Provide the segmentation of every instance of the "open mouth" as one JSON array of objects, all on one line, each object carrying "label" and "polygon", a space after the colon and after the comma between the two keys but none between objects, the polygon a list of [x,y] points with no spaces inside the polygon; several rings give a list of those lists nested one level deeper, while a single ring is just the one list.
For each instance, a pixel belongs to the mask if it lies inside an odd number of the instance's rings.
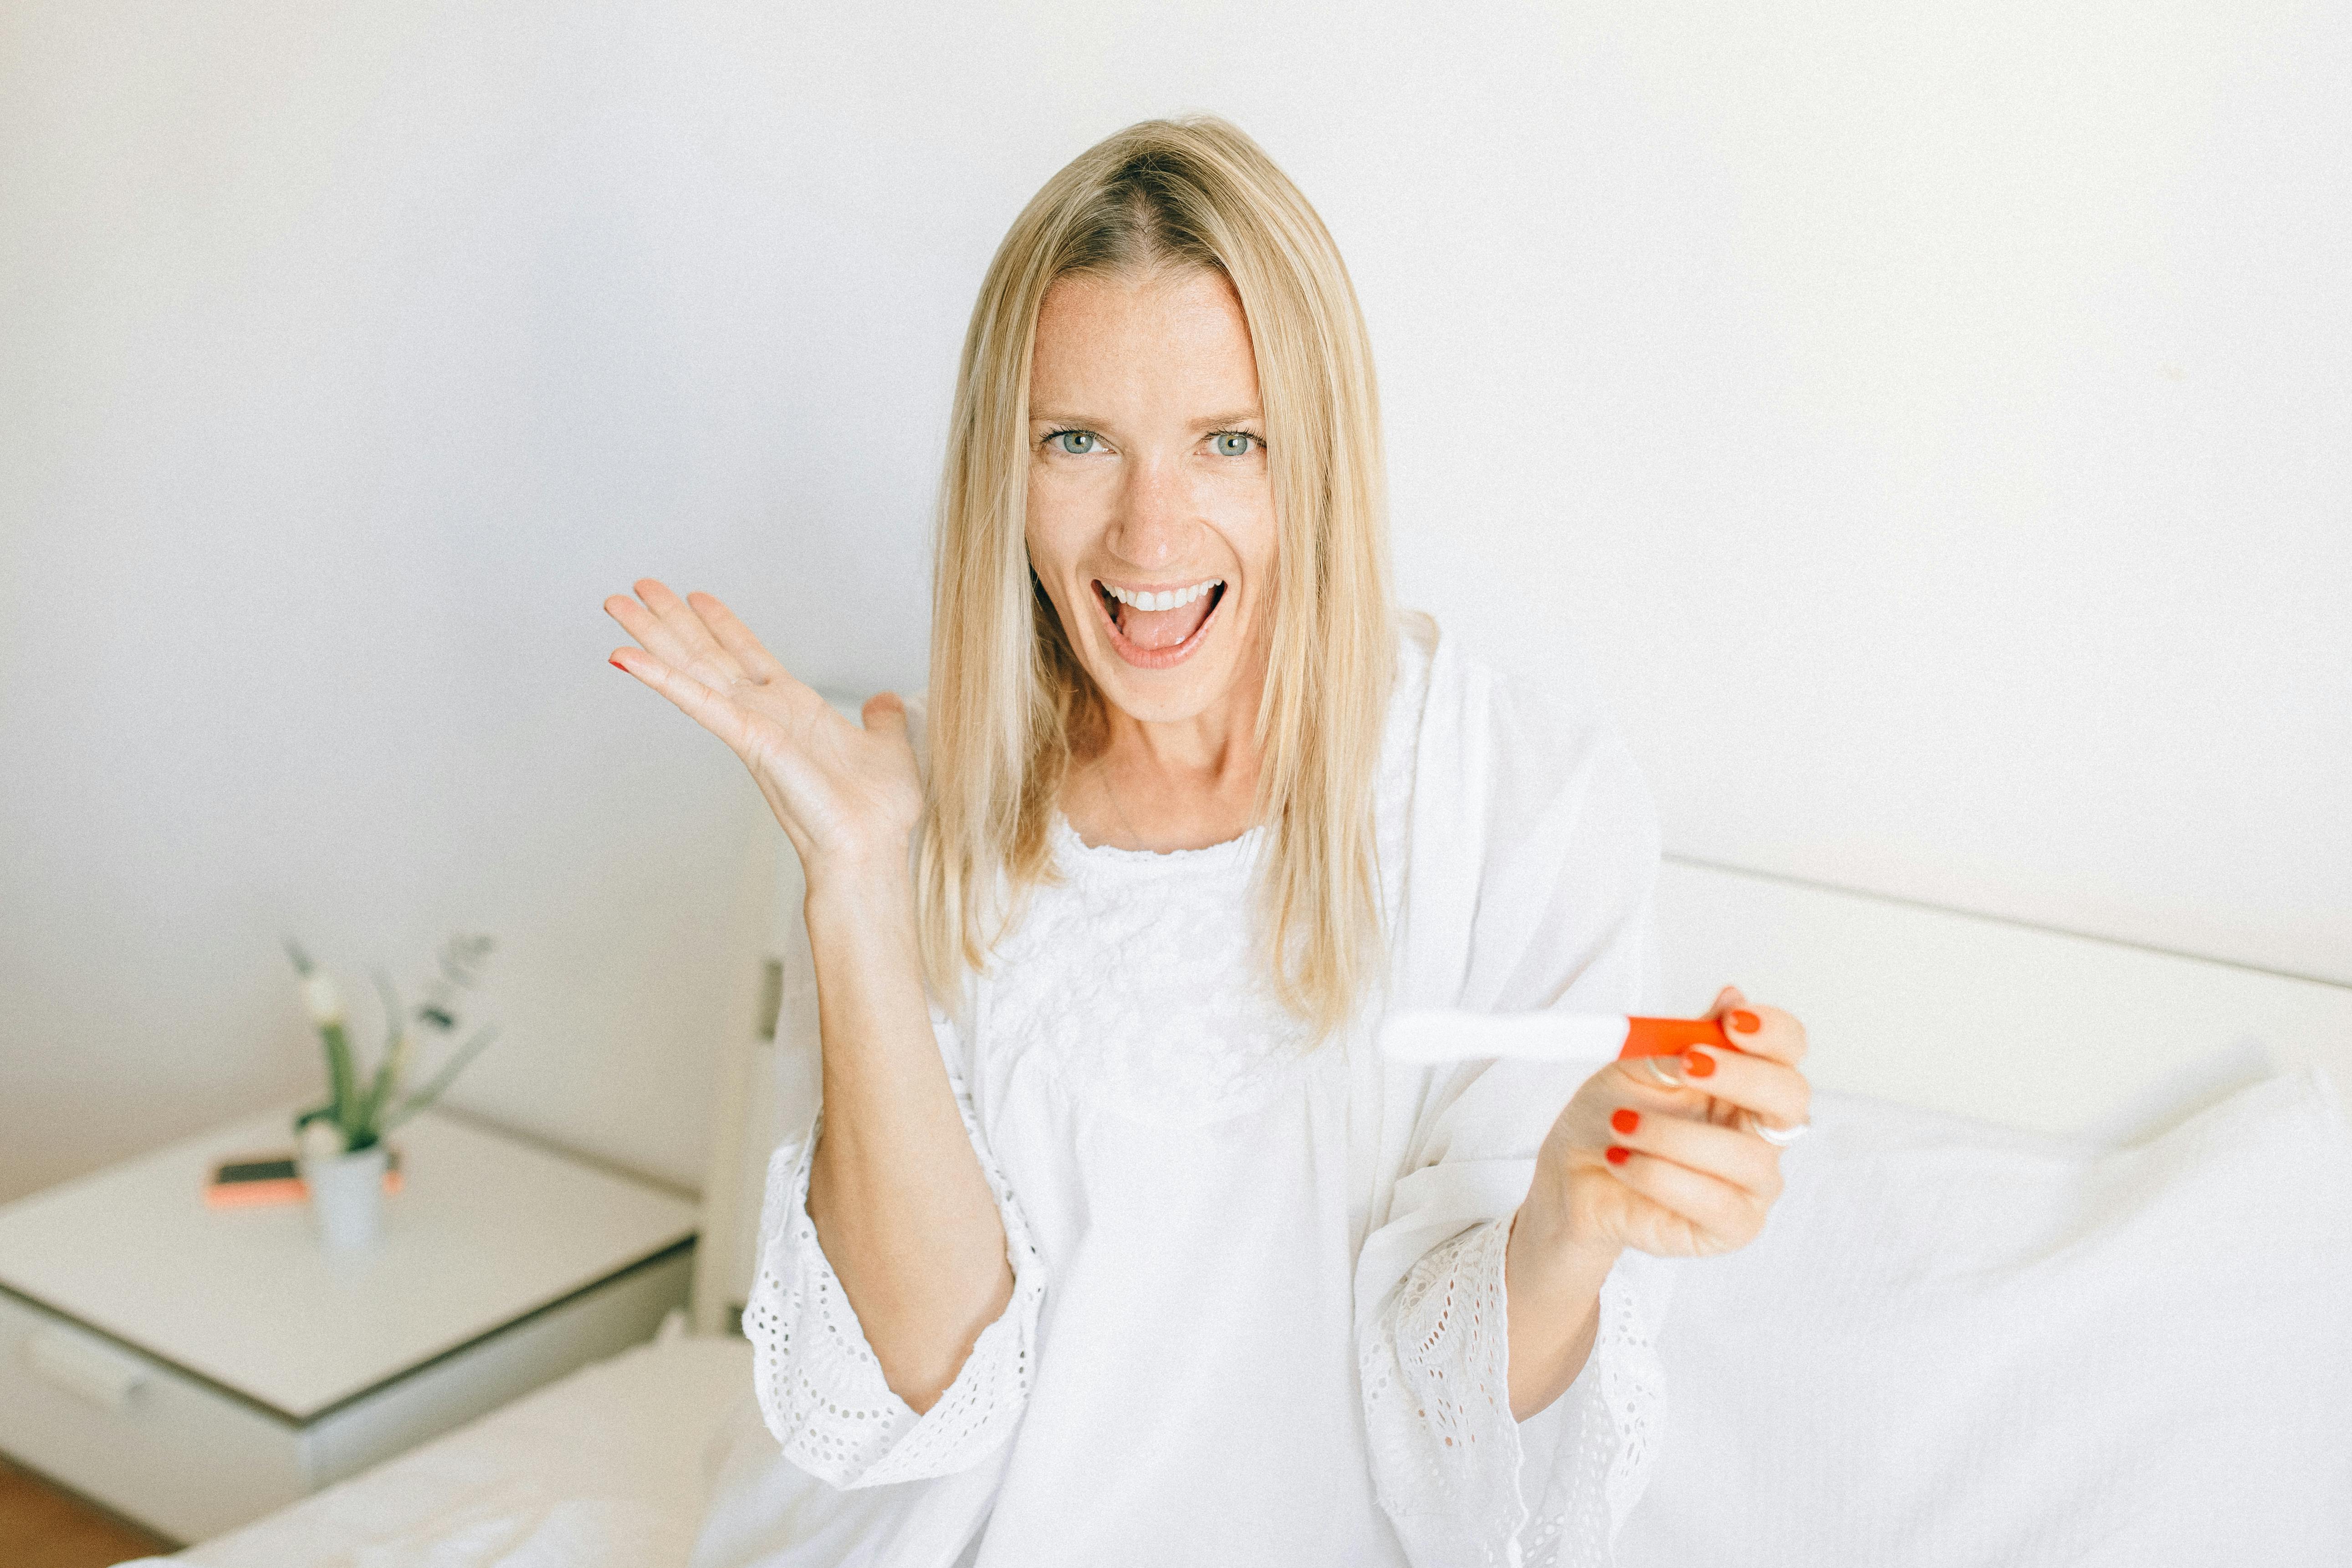
[{"label": "open mouth", "polygon": [[1201,643],[1225,593],[1224,580],[1212,578],[1168,587],[1111,585],[1098,579],[1091,584],[1110,628],[1115,650],[1129,662],[1148,668],[1164,668],[1186,658]]}]

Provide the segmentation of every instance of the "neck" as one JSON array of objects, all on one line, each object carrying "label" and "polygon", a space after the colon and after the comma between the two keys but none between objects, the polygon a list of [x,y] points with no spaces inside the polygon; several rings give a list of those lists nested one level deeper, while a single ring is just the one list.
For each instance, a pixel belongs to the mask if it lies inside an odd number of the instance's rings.
[{"label": "neck", "polygon": [[1260,761],[1255,721],[1264,680],[1261,670],[1202,712],[1179,720],[1146,721],[1106,705],[1099,745],[1075,771],[1063,807],[1085,842],[1160,851],[1202,847],[1237,837],[1255,821]]}]

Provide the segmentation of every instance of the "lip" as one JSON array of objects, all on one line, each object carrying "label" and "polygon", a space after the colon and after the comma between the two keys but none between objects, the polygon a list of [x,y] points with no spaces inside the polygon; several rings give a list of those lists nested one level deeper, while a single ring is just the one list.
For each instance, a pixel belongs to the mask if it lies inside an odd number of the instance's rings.
[{"label": "lip", "polygon": [[[1114,621],[1096,584],[1105,581],[1097,577],[1088,580],[1086,591],[1096,610],[1114,652],[1126,663],[1139,668],[1154,670],[1171,668],[1190,658],[1208,637],[1232,595],[1230,576],[1222,590],[1213,590],[1216,596],[1215,602],[1196,630],[1180,643],[1165,648],[1145,649],[1126,637]],[[1114,585],[1137,593],[1168,591],[1192,585],[1190,582],[1156,585],[1118,584]]]}]

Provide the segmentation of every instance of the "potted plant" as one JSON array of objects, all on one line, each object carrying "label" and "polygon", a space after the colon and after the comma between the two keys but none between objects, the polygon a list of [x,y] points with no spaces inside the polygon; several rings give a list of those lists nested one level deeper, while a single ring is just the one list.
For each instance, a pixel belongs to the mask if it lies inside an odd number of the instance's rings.
[{"label": "potted plant", "polygon": [[[493,942],[487,935],[454,935],[444,944],[418,1005],[405,1010],[388,978],[379,969],[373,975],[386,1015],[385,1035],[372,1072],[362,1070],[352,1046],[341,988],[295,942],[285,944],[300,980],[303,1003],[322,1044],[330,1100],[297,1116],[298,1161],[322,1237],[332,1249],[366,1247],[377,1235],[388,1155],[383,1137],[436,1100],[495,1036],[495,1026],[486,1026],[444,1055],[441,1049],[458,1030],[460,995],[476,985]],[[410,1088],[412,1072],[436,1054],[443,1059],[422,1083]]]}]

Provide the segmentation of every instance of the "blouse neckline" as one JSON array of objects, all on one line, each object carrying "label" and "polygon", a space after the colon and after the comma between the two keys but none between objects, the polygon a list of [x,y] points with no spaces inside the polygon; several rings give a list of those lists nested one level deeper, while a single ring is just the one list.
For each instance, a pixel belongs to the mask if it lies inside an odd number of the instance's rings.
[{"label": "blouse neckline", "polygon": [[1057,857],[1066,867],[1091,869],[1101,868],[1151,870],[1206,870],[1232,867],[1246,862],[1265,836],[1263,825],[1255,825],[1236,837],[1200,848],[1158,851],[1086,844],[1066,815],[1057,809],[1054,812],[1051,835]]}]

